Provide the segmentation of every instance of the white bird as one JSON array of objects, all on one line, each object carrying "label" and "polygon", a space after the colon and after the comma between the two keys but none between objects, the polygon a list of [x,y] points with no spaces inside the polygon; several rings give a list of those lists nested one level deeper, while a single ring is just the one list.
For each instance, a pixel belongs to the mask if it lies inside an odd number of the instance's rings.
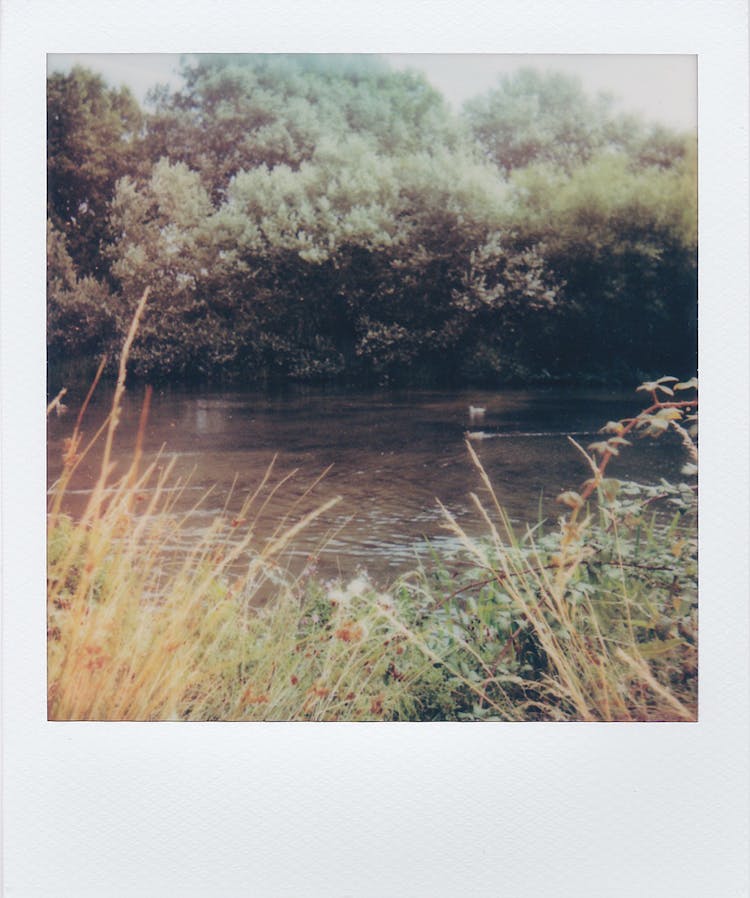
[{"label": "white bird", "polygon": [[480,421],[484,419],[486,408],[482,407],[477,407],[470,405],[469,410],[470,422]]}]

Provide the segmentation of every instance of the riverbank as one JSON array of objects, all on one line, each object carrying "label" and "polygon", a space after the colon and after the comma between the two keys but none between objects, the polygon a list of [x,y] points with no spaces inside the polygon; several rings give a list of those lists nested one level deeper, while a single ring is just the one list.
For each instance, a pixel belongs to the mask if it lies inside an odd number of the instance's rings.
[{"label": "riverbank", "polygon": [[[323,580],[315,570],[315,556],[297,573],[280,561],[304,530],[334,507],[335,499],[299,510],[260,540],[259,527],[269,498],[287,485],[270,471],[237,512],[224,509],[176,556],[189,516],[175,509],[185,482],[174,478],[174,459],[141,463],[145,413],[128,470],[113,481],[105,464],[77,523],[60,512],[66,489],[85,452],[75,432],[68,445],[63,473],[52,491],[49,522],[48,637],[49,715],[51,719],[221,720],[693,720],[697,714],[697,556],[695,491],[687,484],[641,488],[605,477],[610,459],[626,441],[626,429],[659,430],[687,425],[689,403],[663,405],[653,384],[656,403],[646,416],[607,425],[606,434],[585,453],[594,473],[589,487],[559,495],[565,514],[556,528],[516,528],[510,523],[475,452],[473,460],[485,493],[471,497],[480,537],[445,509],[443,517],[459,548],[434,555],[382,588],[362,575]],[[674,509],[671,518],[655,513],[659,506]]]},{"label": "riverbank", "polygon": [[[48,519],[48,717],[57,720],[460,720],[465,719],[694,720],[697,713],[697,490],[686,483],[646,488],[612,478],[611,464],[636,433],[656,438],[675,430],[689,458],[683,475],[697,474],[697,382],[666,377],[639,387],[650,399],[647,409],[632,417],[607,422],[588,450],[570,438],[591,471],[581,488],[560,493],[556,500],[566,509],[556,529],[514,529],[470,440],[466,445],[485,491],[470,495],[485,535],[476,537],[443,505],[444,520],[460,545],[459,553],[437,554],[380,592],[363,576],[325,583],[315,576],[315,554],[299,574],[282,565],[284,554],[306,528],[340,502],[338,496],[305,509],[313,486],[301,494],[270,535],[258,533],[269,503],[290,479],[273,477],[273,464],[236,512],[225,504],[200,533],[181,538],[201,499],[186,513],[177,505],[189,482],[174,473],[178,455],[144,461],[144,446],[153,392],[147,389],[126,468],[115,476],[114,445],[122,414],[128,357],[149,292],[145,290],[124,343],[110,412],[89,440],[80,428],[104,366],[100,366],[63,449],[61,470],[50,491]],[[102,450],[84,507],[75,521],[64,513],[64,501],[78,471],[99,442]],[[651,506],[667,501],[675,510],[666,525]],[[47,415],[61,412],[62,390],[48,406]]]}]

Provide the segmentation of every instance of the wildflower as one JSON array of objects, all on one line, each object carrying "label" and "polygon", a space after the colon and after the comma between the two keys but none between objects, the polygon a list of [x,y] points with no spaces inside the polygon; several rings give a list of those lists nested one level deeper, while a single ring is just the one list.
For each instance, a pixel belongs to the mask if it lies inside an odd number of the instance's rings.
[{"label": "wildflower", "polygon": [[380,608],[387,611],[393,610],[393,604],[392,599],[390,595],[386,593],[380,593],[376,595],[376,600]]},{"label": "wildflower", "polygon": [[90,671],[100,670],[109,660],[109,656],[103,654],[103,649],[99,646],[94,645],[92,646],[85,646],[84,651],[89,657],[84,667]]},{"label": "wildflower", "polygon": [[335,604],[339,604],[344,607],[348,605],[355,599],[362,597],[372,587],[366,577],[361,575],[356,577],[352,580],[343,588],[339,583],[328,590],[328,598]]},{"label": "wildflower", "polygon": [[241,697],[241,702],[248,705],[255,704],[264,704],[268,702],[268,697],[267,693],[255,693],[253,685],[249,685]]},{"label": "wildflower", "polygon": [[343,590],[339,586],[336,586],[328,588],[328,596],[331,603],[334,607],[346,601],[347,597]]},{"label": "wildflower", "polygon": [[397,669],[395,665],[391,662],[387,670],[387,674],[397,681],[401,681],[404,677],[404,674]]},{"label": "wildflower", "polygon": [[344,642],[357,642],[361,640],[364,634],[362,626],[354,621],[347,621],[342,627],[335,631],[334,637]]},{"label": "wildflower", "polygon": [[366,578],[361,575],[350,582],[347,587],[346,593],[349,598],[353,598],[361,596],[368,588],[369,584]]}]

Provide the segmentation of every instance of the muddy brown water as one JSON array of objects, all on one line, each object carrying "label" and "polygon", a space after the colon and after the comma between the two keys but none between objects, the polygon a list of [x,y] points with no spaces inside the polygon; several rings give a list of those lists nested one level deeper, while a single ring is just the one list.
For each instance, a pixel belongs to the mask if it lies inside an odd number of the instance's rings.
[{"label": "muddy brown water", "polygon": [[[553,522],[561,510],[554,500],[561,491],[578,488],[588,475],[585,461],[567,439],[570,434],[584,446],[596,439],[596,431],[607,421],[635,414],[642,405],[639,394],[588,389],[349,391],[340,389],[299,387],[277,392],[215,390],[154,392],[144,437],[145,459],[161,451],[160,466],[173,459],[173,477],[188,483],[175,502],[175,511],[184,512],[196,505],[181,530],[182,545],[186,551],[218,514],[237,515],[245,499],[254,492],[273,461],[272,484],[294,471],[298,472],[271,497],[256,524],[258,540],[267,539],[282,520],[293,521],[330,498],[340,496],[341,502],[299,534],[287,555],[290,566],[299,568],[315,557],[320,576],[353,575],[364,568],[381,585],[438,551],[455,547],[457,541],[446,531],[439,499],[471,533],[482,533],[483,526],[469,495],[487,496],[466,449],[466,432],[484,434],[472,442],[495,487],[500,501],[513,522],[537,522],[541,514]],[[640,441],[610,463],[610,476],[646,483],[678,478],[683,457],[677,440]],[[113,457],[122,472],[133,454],[144,390],[135,387],[126,394]],[[64,440],[72,432],[78,399],[67,397],[69,413],[48,421],[48,487],[52,487],[61,472]],[[73,515],[80,513],[96,479],[101,455],[97,448],[76,473],[64,506]],[[87,411],[82,428],[89,437],[108,412],[112,394],[102,389]],[[305,490],[330,468],[309,496]]]}]

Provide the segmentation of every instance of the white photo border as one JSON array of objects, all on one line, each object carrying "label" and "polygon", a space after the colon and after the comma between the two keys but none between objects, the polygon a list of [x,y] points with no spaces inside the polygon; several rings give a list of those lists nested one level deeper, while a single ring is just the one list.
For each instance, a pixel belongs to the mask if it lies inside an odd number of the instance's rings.
[{"label": "white photo border", "polygon": [[[484,2],[477,0],[311,0],[191,2],[4,0],[0,12],[2,116],[0,231],[2,239],[2,491],[4,872],[7,893],[22,896],[280,896],[524,896],[741,895],[747,890],[748,612],[748,96],[747,3],[709,0],[555,0]],[[46,54],[64,52],[247,52],[389,52],[686,53],[698,56],[699,100],[701,471],[700,530],[700,718],[697,724],[87,724],[46,722],[44,537],[45,495],[44,251]]]}]

